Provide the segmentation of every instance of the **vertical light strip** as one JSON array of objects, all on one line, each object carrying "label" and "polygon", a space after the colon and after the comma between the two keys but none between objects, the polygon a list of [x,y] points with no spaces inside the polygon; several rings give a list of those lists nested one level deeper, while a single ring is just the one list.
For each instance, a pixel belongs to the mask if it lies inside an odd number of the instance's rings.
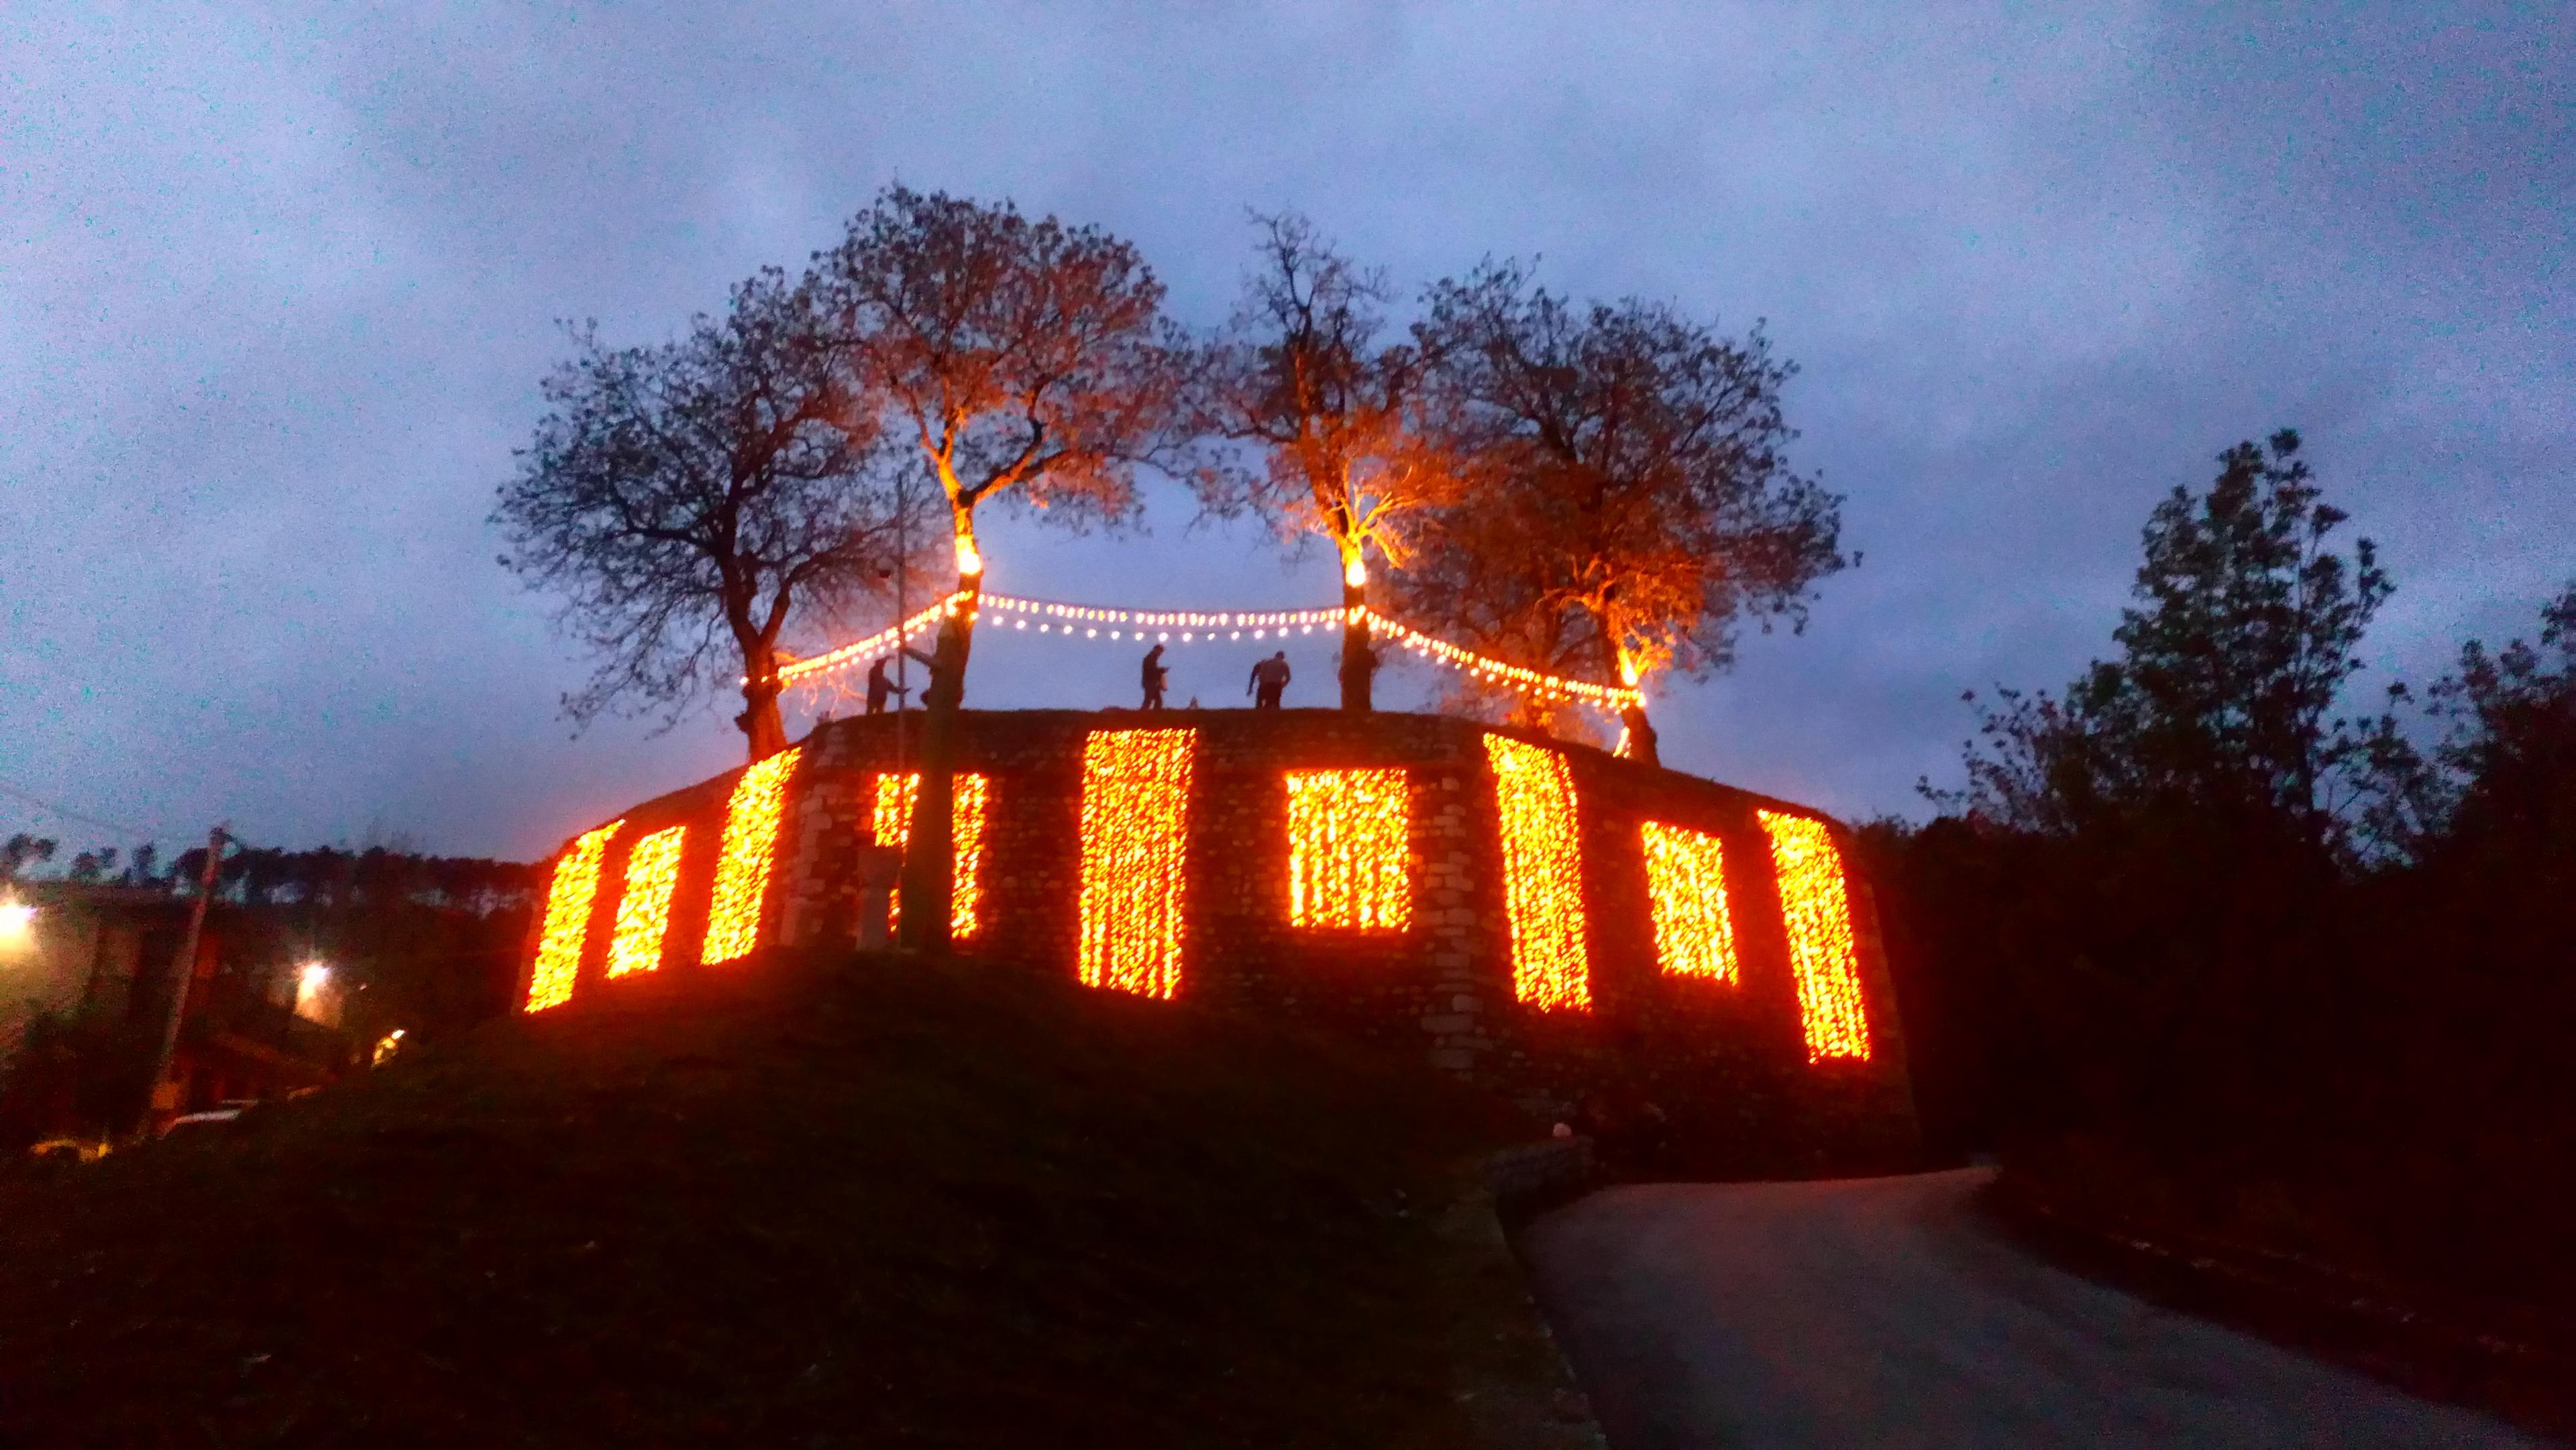
[{"label": "vertical light strip", "polygon": [[[981,892],[980,871],[990,795],[988,777],[977,773],[955,774],[952,834],[953,869],[951,937],[963,940],[975,936],[980,918]],[[920,779],[918,773],[900,775],[884,774],[877,778],[871,816],[871,836],[876,845],[905,847]],[[900,922],[900,892],[893,893],[891,919]]]},{"label": "vertical light strip", "polygon": [[1519,1001],[1545,1009],[1586,1009],[1590,1006],[1576,789],[1562,753],[1491,733],[1484,740],[1493,776],[1503,855],[1505,900],[1511,938],[1515,996]]},{"label": "vertical light strip", "polygon": [[702,959],[708,966],[738,959],[757,947],[788,781],[801,750],[791,748],[751,765],[737,782],[728,806]]},{"label": "vertical light strip", "polygon": [[621,818],[579,837],[559,858],[550,886],[541,936],[524,1011],[537,1012],[569,1000],[577,976],[602,863],[611,838],[625,824]]},{"label": "vertical light strip", "polygon": [[1405,771],[1397,769],[1288,772],[1290,864],[1290,919],[1298,927],[1399,931],[1409,925],[1409,804]]},{"label": "vertical light strip", "polygon": [[607,959],[607,976],[611,978],[659,969],[686,830],[685,826],[673,826],[641,838],[630,852]]},{"label": "vertical light strip", "polygon": [[1183,941],[1183,893],[1189,797],[1195,729],[1095,731],[1087,737],[1083,761],[1078,971],[1083,983],[1161,998],[1172,998],[1180,984]]},{"label": "vertical light strip", "polygon": [[1832,1057],[1869,1058],[1870,1053],[1844,869],[1827,827],[1815,819],[1763,810],[1756,813],[1770,840],[1810,1060]]},{"label": "vertical light strip", "polygon": [[1641,828],[1658,959],[1665,972],[1709,978],[1732,985],[1738,980],[1738,964],[1725,881],[1722,845],[1715,836],[1677,826],[1648,821]]}]

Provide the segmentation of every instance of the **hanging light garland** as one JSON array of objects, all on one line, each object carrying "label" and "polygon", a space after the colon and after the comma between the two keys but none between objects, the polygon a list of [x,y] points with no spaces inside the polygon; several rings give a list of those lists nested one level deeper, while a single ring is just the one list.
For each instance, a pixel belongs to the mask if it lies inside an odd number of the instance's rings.
[{"label": "hanging light garland", "polygon": [[1726,889],[1722,843],[1714,835],[1657,821],[1641,825],[1641,840],[1648,873],[1652,920],[1659,961],[1665,972],[1709,978],[1732,986],[1738,980],[1739,968]]},{"label": "hanging light garland", "polygon": [[1756,814],[1767,835],[1775,866],[1810,1061],[1839,1056],[1867,1060],[1870,1050],[1844,868],[1827,826],[1811,818],[1760,809]]},{"label": "hanging light garland", "polygon": [[658,970],[686,832],[685,826],[674,826],[643,836],[630,852],[607,959],[607,977]]},{"label": "hanging light garland", "polygon": [[1590,1009],[1577,791],[1563,754],[1495,733],[1484,737],[1501,829],[1506,915],[1509,928],[1516,999],[1542,1009]]},{"label": "hanging light garland", "polygon": [[1290,854],[1289,891],[1291,923],[1297,927],[1370,930],[1402,930],[1411,922],[1407,870],[1410,856],[1407,776],[1403,768],[1290,772],[1286,776]]},{"label": "hanging light garland", "polygon": [[1080,841],[1078,978],[1085,984],[1159,998],[1173,998],[1181,982],[1184,925],[1183,906],[1192,759],[1197,732],[1190,728],[1090,732],[1083,751]]},{"label": "hanging light garland", "polygon": [[[1033,600],[987,592],[980,594],[977,609],[1001,615],[995,626],[1055,637],[1145,641],[1190,643],[1279,638],[1351,622],[1364,624],[1427,661],[1469,673],[1475,679],[1549,702],[1582,704],[1611,713],[1643,705],[1643,692],[1633,685],[1603,685],[1523,667],[1427,635],[1364,606],[1275,611],[1140,610]],[[870,663],[894,652],[957,607],[966,596],[961,592],[928,607],[900,625],[829,652],[781,667],[782,684]]]},{"label": "hanging light garland", "polygon": [[601,869],[610,840],[626,823],[620,818],[581,836],[559,858],[549,889],[543,926],[524,1010],[532,1013],[558,1005],[572,996]]},{"label": "hanging light garland", "polygon": [[802,748],[790,748],[748,767],[736,784],[729,801],[701,964],[715,965],[741,958],[759,945],[759,934],[788,782]]},{"label": "hanging light garland", "polygon": [[[976,935],[982,898],[980,870],[989,793],[989,778],[980,773],[958,772],[953,775],[951,936],[961,940]],[[875,844],[903,849],[906,845],[920,780],[919,773],[889,774],[877,776],[871,815],[871,835]],[[890,915],[897,924],[901,919],[900,891],[893,893]]]}]

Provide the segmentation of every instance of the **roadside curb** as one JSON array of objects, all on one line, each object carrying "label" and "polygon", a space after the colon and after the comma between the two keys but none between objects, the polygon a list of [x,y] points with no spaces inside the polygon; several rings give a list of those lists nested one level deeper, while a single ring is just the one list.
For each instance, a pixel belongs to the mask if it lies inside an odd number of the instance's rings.
[{"label": "roadside curb", "polygon": [[1459,1397],[1485,1450],[1607,1450],[1607,1441],[1561,1347],[1537,1305],[1511,1232],[1535,1213],[1588,1192],[1594,1171],[1590,1139],[1545,1141],[1492,1154],[1474,1165],[1439,1227],[1460,1312],[1452,1329]]},{"label": "roadside curb", "polygon": [[2291,1255],[2164,1232],[2084,1214],[2025,1176],[2005,1171],[1978,1195],[1979,1205],[2015,1236],[2063,1266],[2116,1285],[2160,1305],[2194,1313],[2352,1368],[2420,1396],[2479,1409],[2535,1433],[2576,1440],[2576,1352],[2484,1331],[2403,1301],[2387,1287]]}]

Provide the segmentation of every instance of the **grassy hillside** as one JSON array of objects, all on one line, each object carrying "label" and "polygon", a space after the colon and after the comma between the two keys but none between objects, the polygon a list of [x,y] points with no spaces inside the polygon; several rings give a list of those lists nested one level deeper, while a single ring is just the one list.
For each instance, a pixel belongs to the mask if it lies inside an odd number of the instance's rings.
[{"label": "grassy hillside", "polygon": [[1441,1224],[1475,1154],[1527,1130],[1424,1071],[1250,1023],[1006,972],[780,959],[715,976],[643,979],[534,1020],[509,1021],[342,1089],[0,1190],[0,1425],[13,1443],[1423,1445],[1472,1444],[1461,1385],[1547,1375],[1510,1288]]}]

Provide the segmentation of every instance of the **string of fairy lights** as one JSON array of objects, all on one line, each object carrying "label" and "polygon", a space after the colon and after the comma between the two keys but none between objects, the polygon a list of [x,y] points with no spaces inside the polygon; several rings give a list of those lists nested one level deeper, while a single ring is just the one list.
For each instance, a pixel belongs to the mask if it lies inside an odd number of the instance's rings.
[{"label": "string of fairy lights", "polygon": [[1665,971],[1684,976],[1704,977],[1729,985],[1737,983],[1739,968],[1728,901],[1722,844],[1714,835],[1671,824],[1649,821],[1640,826],[1641,847],[1648,873],[1651,915],[1659,962]]},{"label": "string of fairy lights", "polygon": [[686,835],[686,826],[675,825],[640,838],[630,852],[606,963],[606,976],[613,978],[659,968]]},{"label": "string of fairy lights", "polygon": [[1408,871],[1410,855],[1407,773],[1399,768],[1287,772],[1290,924],[1304,928],[1401,931],[1411,923]]},{"label": "string of fairy lights", "polygon": [[1504,859],[1503,883],[1516,1000],[1545,1010],[1588,1009],[1591,1005],[1582,880],[1582,864],[1576,787],[1563,753],[1495,733],[1483,737],[1493,781]]},{"label": "string of fairy lights", "polygon": [[1180,988],[1184,942],[1183,889],[1187,857],[1188,811],[1196,731],[1191,729],[1092,731],[1083,751],[1080,839],[1078,976],[1083,983],[1155,998],[1172,998]]},{"label": "string of fairy lights", "polygon": [[722,964],[749,954],[757,946],[788,781],[802,750],[790,747],[745,769],[729,800],[702,959],[704,965]]},{"label": "string of fairy lights", "polygon": [[[989,795],[989,778],[981,773],[958,772],[953,775],[951,935],[957,939],[972,939],[978,927],[982,894],[983,841]],[[916,773],[878,775],[871,806],[871,834],[875,844],[901,849],[906,847],[921,777]],[[890,921],[901,923],[900,891],[890,899]]]},{"label": "string of fairy lights", "polygon": [[[1430,663],[1461,671],[1475,680],[1553,703],[1581,704],[1613,713],[1643,704],[1642,691],[1631,685],[1603,685],[1516,665],[1433,637],[1365,606],[1259,611],[1201,610],[1148,610],[1046,601],[985,592],[977,596],[977,612],[993,614],[992,627],[1049,638],[1191,644],[1204,642],[1283,639],[1353,622],[1364,624],[1377,637]],[[907,646],[961,606],[967,595],[961,590],[875,635],[780,667],[782,684],[817,681],[821,676],[870,664]]]},{"label": "string of fairy lights", "polygon": [[622,817],[582,835],[562,854],[550,884],[538,950],[534,961],[525,1009],[532,1012],[559,1005],[572,996],[587,934],[588,921],[609,842],[625,826]]},{"label": "string of fairy lights", "polygon": [[[1091,731],[1082,756],[1078,976],[1089,985],[1168,999],[1181,988],[1194,729]],[[1504,867],[1502,878],[1515,999],[1539,1010],[1587,1010],[1591,1004],[1580,802],[1564,753],[1499,734],[1485,735]],[[1404,769],[1285,771],[1289,922],[1300,929],[1402,931],[1411,924],[1409,777]],[[1872,1056],[1856,937],[1845,867],[1827,824],[1808,816],[1757,809],[1771,857],[1809,1060]],[[1658,961],[1665,972],[1735,985],[1741,980],[1724,847],[1715,834],[1649,820],[1638,826]],[[727,802],[701,957],[709,965],[737,959],[759,946],[789,784],[802,750],[792,748],[745,770]],[[524,1010],[535,1012],[567,1002],[575,990],[596,900],[623,817],[580,835],[563,850],[550,883]],[[627,851],[604,966],[609,979],[660,967],[689,831],[675,824],[643,836]],[[953,935],[971,938],[981,924],[993,782],[980,772],[957,775]],[[890,773],[876,777],[869,823],[879,844],[904,845],[920,776]]]},{"label": "string of fairy lights", "polygon": [[1755,813],[1767,836],[1776,871],[1810,1061],[1836,1056],[1867,1060],[1870,1050],[1847,887],[1841,858],[1824,823],[1812,818],[1764,809]]}]

